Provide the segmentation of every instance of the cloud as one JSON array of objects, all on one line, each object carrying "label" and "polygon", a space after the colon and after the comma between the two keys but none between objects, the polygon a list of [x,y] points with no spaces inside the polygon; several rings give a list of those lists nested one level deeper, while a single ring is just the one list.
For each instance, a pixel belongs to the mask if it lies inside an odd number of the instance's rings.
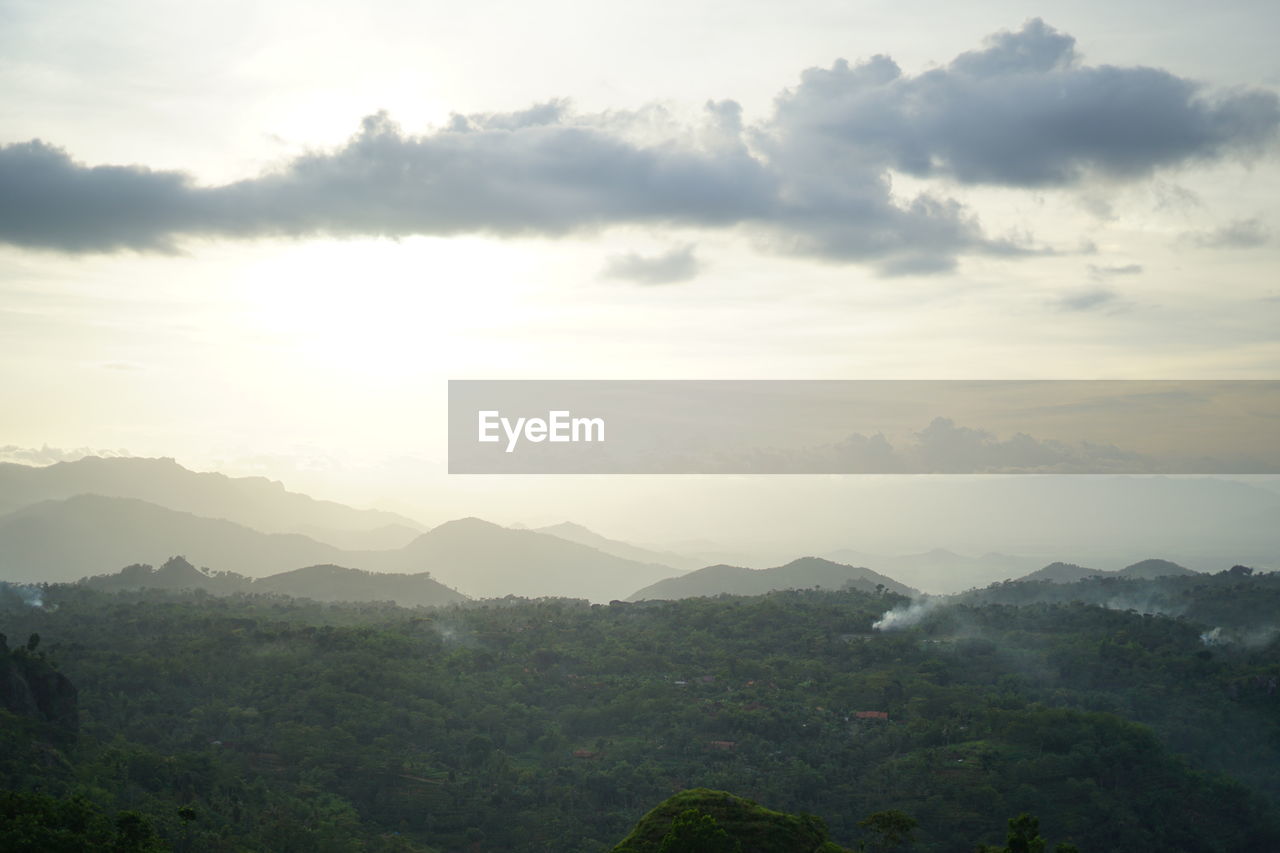
[{"label": "cloud", "polygon": [[1207,231],[1189,232],[1183,235],[1183,241],[1204,248],[1258,248],[1269,244],[1272,239],[1271,232],[1259,218],[1237,220],[1215,229]]},{"label": "cloud", "polygon": [[1126,264],[1128,265],[1105,266],[1089,265],[1089,269],[1092,276],[1096,278],[1101,278],[1120,275],[1132,275],[1141,274],[1144,268],[1138,264]]},{"label": "cloud", "polygon": [[1074,185],[1095,174],[1121,180],[1145,177],[1162,167],[1255,153],[1274,138],[1280,119],[1280,102],[1271,92],[1240,90],[1206,96],[1195,83],[1159,69],[1082,65],[1072,39],[1035,18],[1017,32],[993,35],[983,50],[962,54],[948,66],[913,76],[905,75],[891,59],[882,55],[853,67],[841,59],[829,69],[806,70],[800,86],[780,97],[773,127],[782,138],[799,138],[809,150],[826,149],[828,164],[846,159],[886,164],[915,177],[942,176],[966,183],[1029,187]]},{"label": "cloud", "polygon": [[0,147],[0,243],[66,252],[172,252],[190,238],[339,237],[482,234],[553,236],[623,225],[743,228],[767,250],[843,263],[870,263],[883,274],[920,274],[950,270],[961,256],[977,254],[1019,256],[1038,251],[1029,244],[987,237],[972,212],[934,189],[909,198],[893,193],[892,173],[1022,188],[1083,185],[1093,179],[1138,180],[1170,166],[1255,156],[1276,137],[1280,111],[1275,94],[1244,88],[1216,94],[1162,69],[1083,65],[1073,39],[1036,19],[1015,32],[1002,32],[941,68],[909,76],[886,56],[806,70],[762,121],[747,125],[735,101],[710,102],[693,126],[681,126],[657,108],[578,115],[563,101],[551,101],[522,111],[454,116],[445,126],[420,135],[406,133],[382,113],[369,116],[346,144],[301,155],[262,175],[220,186],[201,186],[187,173],[134,166],[87,166],[59,147],[37,140]]},{"label": "cloud", "polygon": [[689,281],[698,275],[701,265],[695,255],[694,246],[686,245],[655,256],[646,256],[630,253],[615,256],[610,259],[602,273],[607,277],[648,285],[668,284]]},{"label": "cloud", "polygon": [[1106,306],[1114,305],[1118,299],[1118,294],[1112,289],[1099,287],[1090,289],[1076,291],[1065,295],[1055,300],[1050,304],[1059,310],[1077,312],[1094,310]]}]

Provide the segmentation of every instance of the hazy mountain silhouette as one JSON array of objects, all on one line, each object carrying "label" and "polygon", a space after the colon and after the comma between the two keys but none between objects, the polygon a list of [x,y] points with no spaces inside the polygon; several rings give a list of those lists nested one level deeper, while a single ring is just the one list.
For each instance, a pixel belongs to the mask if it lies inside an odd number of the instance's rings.
[{"label": "hazy mountain silhouette", "polygon": [[394,573],[375,573],[333,565],[317,565],[278,574],[255,581],[249,591],[256,592],[272,592],[321,601],[392,601],[401,606],[433,606],[465,601],[465,596],[433,579],[429,573],[402,574]]},{"label": "hazy mountain silhouette", "polygon": [[64,499],[83,494],[130,498],[208,518],[221,518],[267,533],[300,533],[338,547],[371,549],[403,547],[426,527],[398,514],[376,510],[362,510],[288,491],[280,483],[260,477],[231,477],[218,473],[202,473],[189,470],[169,458],[88,458],[41,467],[0,463],[0,513],[10,512],[38,502]]},{"label": "hazy mountain silhouette", "polygon": [[64,500],[45,501],[0,518],[0,578],[24,581],[70,581],[102,571],[103,567],[138,563],[159,564],[171,554],[184,554],[201,564],[254,576],[276,573],[285,567],[337,562],[346,552],[298,534],[268,534],[222,519],[205,518],[134,499],[83,495]]},{"label": "hazy mountain silhouette", "polygon": [[1107,575],[1112,573],[1096,569],[1080,566],[1076,564],[1057,561],[1047,565],[1018,579],[1022,581],[1044,581],[1056,583],[1073,583],[1088,577]]},{"label": "hazy mountain silhouette", "polygon": [[1146,579],[1174,575],[1195,575],[1199,573],[1173,562],[1162,559],[1150,558],[1130,565],[1116,572],[1117,577],[1142,578]]},{"label": "hazy mountain silhouette", "polygon": [[559,524],[534,529],[534,532],[552,535],[565,540],[588,546],[621,558],[638,562],[665,565],[676,569],[693,570],[706,564],[692,557],[670,551],[661,551],[649,549],[626,542],[608,538],[576,523],[566,521]]},{"label": "hazy mountain silhouette", "polygon": [[369,555],[368,567],[401,570],[427,570],[443,582],[472,597],[498,597],[509,595],[532,597],[553,596],[578,597],[600,602],[623,598],[630,590],[673,574],[670,566],[627,560],[581,544],[536,531],[509,529],[474,517],[445,523],[422,535],[400,551]]},{"label": "hazy mountain silhouette", "polygon": [[812,588],[840,589],[848,586],[865,591],[874,591],[879,584],[891,591],[903,594],[912,594],[916,591],[898,581],[865,568],[850,566],[815,557],[804,557],[778,567],[758,570],[726,565],[711,566],[677,577],[667,578],[635,592],[627,599],[633,601],[652,599],[676,599],[723,594],[744,595],[759,595],[775,590]]},{"label": "hazy mountain silhouette", "polygon": [[97,575],[80,579],[80,584],[104,591],[119,591],[139,589],[198,589],[221,595],[247,591],[253,580],[237,573],[224,571],[213,572],[197,568],[182,556],[173,556],[157,569],[147,564],[132,564],[113,574]]},{"label": "hazy mountain silhouette", "polygon": [[295,566],[333,565],[384,573],[430,573],[444,583],[474,597],[559,596],[605,601],[624,596],[635,588],[672,574],[672,567],[630,561],[546,534],[512,530],[474,518],[450,522],[422,535],[403,548],[384,551],[345,551],[298,534],[266,534],[225,520],[204,518],[132,499],[84,495],[60,501],[47,501],[0,518],[0,579],[23,581],[69,581],[100,572],[105,565],[160,564],[168,555],[183,554],[197,564],[254,577],[273,575]]},{"label": "hazy mountain silhouette", "polygon": [[257,580],[232,572],[214,572],[198,569],[182,556],[169,558],[158,570],[144,564],[130,565],[116,574],[100,575],[83,579],[81,584],[105,591],[141,589],[200,589],[219,595],[237,593],[274,593],[326,602],[343,601],[351,602],[392,601],[401,606],[435,606],[464,601],[466,597],[432,579],[428,573],[410,574],[379,574],[332,565],[318,565],[281,573]]},{"label": "hazy mountain silhouette", "polygon": [[1054,562],[1019,579],[1021,581],[1043,581],[1066,584],[1076,582],[1089,577],[1122,577],[1147,579],[1172,575],[1194,575],[1198,573],[1171,561],[1151,558],[1138,562],[1116,571],[1107,571],[1084,567],[1072,563]]}]

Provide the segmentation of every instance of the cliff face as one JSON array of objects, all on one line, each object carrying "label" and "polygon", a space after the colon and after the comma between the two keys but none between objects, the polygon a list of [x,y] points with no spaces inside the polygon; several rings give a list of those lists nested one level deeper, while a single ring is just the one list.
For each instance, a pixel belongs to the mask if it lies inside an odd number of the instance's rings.
[{"label": "cliff face", "polygon": [[75,686],[41,657],[31,654],[25,649],[9,651],[0,647],[0,707],[17,715],[31,717],[53,723],[70,731],[78,729],[78,698]]}]

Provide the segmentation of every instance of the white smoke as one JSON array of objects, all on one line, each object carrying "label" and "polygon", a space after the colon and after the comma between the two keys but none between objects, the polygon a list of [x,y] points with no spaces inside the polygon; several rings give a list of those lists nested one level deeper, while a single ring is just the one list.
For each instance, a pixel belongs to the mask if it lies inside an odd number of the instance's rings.
[{"label": "white smoke", "polygon": [[18,584],[8,584],[7,586],[15,593],[19,596],[25,605],[37,608],[44,608],[44,588],[36,585]]},{"label": "white smoke", "polygon": [[887,612],[871,626],[873,630],[883,631],[903,629],[915,625],[940,604],[940,599],[925,597],[904,606],[899,606]]},{"label": "white smoke", "polygon": [[1250,648],[1259,648],[1267,645],[1273,641],[1280,632],[1280,627],[1271,625],[1246,628],[1224,629],[1219,626],[1200,634],[1200,641],[1207,646],[1213,646],[1235,644]]}]

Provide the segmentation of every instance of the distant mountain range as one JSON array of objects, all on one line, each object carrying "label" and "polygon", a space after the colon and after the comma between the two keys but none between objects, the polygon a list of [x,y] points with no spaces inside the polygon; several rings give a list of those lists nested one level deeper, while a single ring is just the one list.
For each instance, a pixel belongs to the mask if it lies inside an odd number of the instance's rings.
[{"label": "distant mountain range", "polygon": [[600,603],[622,598],[638,586],[672,575],[671,566],[628,560],[582,544],[531,530],[512,530],[474,517],[448,522],[423,535],[400,551],[371,555],[361,566],[383,571],[429,570],[444,582],[474,597],[526,596],[560,596],[586,598]]},{"label": "distant mountain range", "polygon": [[[433,530],[396,513],[358,509],[292,492],[264,478],[192,472],[170,459],[92,457],[42,468],[0,463],[0,581],[70,581],[124,564],[159,564],[178,553],[199,564],[252,577],[274,576],[303,567],[336,566],[373,573],[425,574],[471,597],[577,597],[602,602],[617,598],[763,592],[774,588],[883,583],[889,589],[949,594],[1010,578],[1067,582],[1094,575],[1149,577],[1190,570],[1166,561],[1142,561],[1113,573],[1064,563],[1044,564],[1053,557],[991,553],[974,558],[943,549],[894,557],[844,549],[764,570],[741,567],[780,564],[790,556],[780,541],[766,551],[735,554],[705,542],[682,543],[685,554],[611,539],[570,521],[534,530],[505,528],[476,518],[448,522]],[[930,535],[945,540],[961,515],[986,501],[1014,533],[1035,520],[1023,517],[1032,510],[1060,521],[1066,534],[1096,550],[1069,550],[1079,562],[1116,566],[1143,554],[1102,545],[1125,513],[1107,508],[1122,500],[1147,521],[1135,531],[1167,554],[1196,566],[1242,562],[1266,567],[1280,516],[1280,495],[1240,483],[1191,478],[1118,478],[1105,489],[1091,482],[1071,482],[1040,495],[1036,484],[1014,479],[964,485],[945,481],[924,492],[911,491],[895,481],[885,485],[884,499],[912,497],[911,507],[930,523]],[[1233,547],[1223,551],[1187,550],[1205,525]],[[874,518],[863,512],[861,525],[874,525]],[[814,512],[837,511],[823,504]]]},{"label": "distant mountain range", "polygon": [[0,580],[68,582],[112,567],[137,563],[158,564],[172,554],[184,554],[202,565],[258,576],[306,565],[342,562],[343,551],[299,534],[267,534],[227,520],[206,518],[133,499],[82,495],[63,500],[44,501],[0,518]]},{"label": "distant mountain range", "polygon": [[232,572],[204,572],[182,557],[172,557],[158,569],[142,564],[131,565],[114,574],[100,575],[83,579],[81,583],[92,588],[108,591],[144,589],[201,589],[216,595],[237,593],[273,593],[325,602],[343,601],[354,602],[391,601],[403,607],[444,605],[465,601],[466,597],[434,580],[427,574],[379,574],[331,565],[318,565],[281,573],[257,580]]},{"label": "distant mountain range", "polygon": [[781,566],[768,569],[752,569],[727,565],[710,566],[678,577],[670,577],[639,590],[627,598],[631,601],[654,599],[677,599],[724,594],[739,595],[759,595],[775,590],[812,588],[839,589],[849,587],[874,593],[878,585],[899,594],[914,595],[917,591],[886,576],[867,569],[841,564],[815,557],[804,557]]},{"label": "distant mountain range", "polygon": [[104,567],[134,564],[158,564],[172,554],[181,554],[201,565],[254,577],[272,575],[301,566],[335,565],[386,573],[430,573],[444,583],[474,597],[545,596],[579,597],[602,602],[623,597],[641,585],[672,575],[670,566],[635,562],[539,532],[510,530],[478,519],[464,519],[447,523],[419,536],[401,549],[346,551],[298,534],[266,534],[226,520],[205,518],[133,499],[84,495],[63,500],[45,501],[0,518],[0,580],[65,582],[101,572]]},{"label": "distant mountain range", "polygon": [[133,499],[211,519],[224,519],[260,532],[302,534],[337,547],[359,549],[401,548],[427,528],[399,514],[376,510],[364,510],[287,491],[281,483],[258,477],[229,477],[219,473],[194,473],[168,458],[88,458],[41,467],[0,463],[0,515],[41,502],[88,494]]},{"label": "distant mountain range", "polygon": [[1176,575],[1195,575],[1199,573],[1167,560],[1151,558],[1135,563],[1116,571],[1106,571],[1084,567],[1074,564],[1059,562],[1052,563],[1019,579],[1021,581],[1044,581],[1063,584],[1072,583],[1090,577],[1116,577],[1146,579]]}]

